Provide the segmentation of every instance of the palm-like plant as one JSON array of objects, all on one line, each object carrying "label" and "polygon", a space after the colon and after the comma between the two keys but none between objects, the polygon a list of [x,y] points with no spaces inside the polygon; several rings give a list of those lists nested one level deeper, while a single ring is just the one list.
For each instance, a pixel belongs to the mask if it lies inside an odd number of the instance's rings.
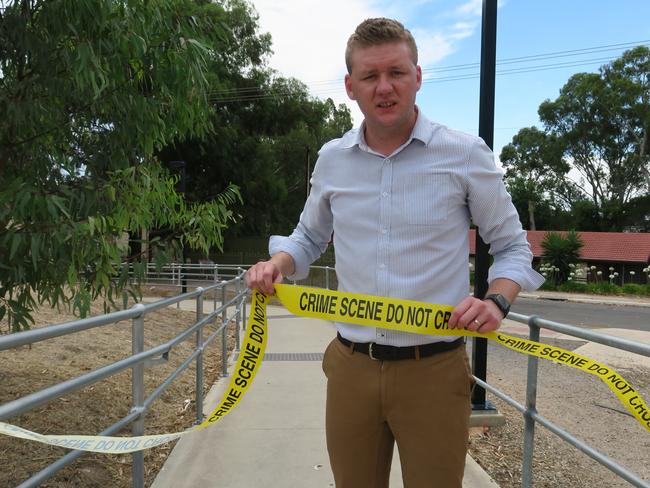
[{"label": "palm-like plant", "polygon": [[552,276],[556,284],[564,283],[569,275],[571,263],[576,263],[579,259],[580,253],[583,243],[578,234],[574,231],[569,231],[564,235],[560,233],[552,232],[547,232],[541,244],[543,251],[543,260],[546,264],[554,266],[557,270]]}]

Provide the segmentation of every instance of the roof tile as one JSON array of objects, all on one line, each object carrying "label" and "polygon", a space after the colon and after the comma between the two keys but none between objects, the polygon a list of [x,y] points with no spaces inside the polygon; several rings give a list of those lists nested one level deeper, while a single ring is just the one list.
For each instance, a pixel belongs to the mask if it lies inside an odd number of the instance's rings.
[{"label": "roof tile", "polygon": [[[650,262],[650,233],[626,233],[604,232],[577,232],[583,243],[580,254],[581,260],[586,261],[637,263],[645,264]],[[540,258],[543,252],[541,244],[547,231],[526,231],[528,241],[534,256]],[[475,230],[470,228],[470,256],[475,254]],[[565,235],[567,231],[552,231]]]}]

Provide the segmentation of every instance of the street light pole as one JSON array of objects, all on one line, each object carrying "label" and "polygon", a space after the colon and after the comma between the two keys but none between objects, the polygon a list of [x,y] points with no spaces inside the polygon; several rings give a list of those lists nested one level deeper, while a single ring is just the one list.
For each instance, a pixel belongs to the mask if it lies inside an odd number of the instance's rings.
[{"label": "street light pole", "polygon": [[[483,0],[482,25],[480,89],[479,135],[492,150],[493,148],[494,126],[496,46],[497,22],[497,0]],[[487,281],[489,264],[488,247],[476,230],[474,297],[481,299],[485,297],[488,287]],[[472,369],[475,376],[484,381],[486,380],[487,358],[487,339],[474,337],[473,341],[472,354]],[[486,402],[486,391],[481,387],[476,386],[473,391],[471,401],[473,410],[494,410],[494,406]]]}]

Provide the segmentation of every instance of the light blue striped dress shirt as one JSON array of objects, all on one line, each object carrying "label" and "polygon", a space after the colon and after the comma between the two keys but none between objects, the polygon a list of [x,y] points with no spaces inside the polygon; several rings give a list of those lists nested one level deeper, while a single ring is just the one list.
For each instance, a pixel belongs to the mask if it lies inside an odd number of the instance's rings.
[{"label": "light blue striped dress shirt", "polygon": [[[290,236],[272,236],[268,245],[271,256],[281,251],[289,253],[295,261],[295,273],[289,279],[301,279],[307,276],[309,267],[326,249],[333,233],[338,289],[343,291],[409,299],[455,306],[469,294],[469,252],[468,231],[470,221],[477,225],[494,258],[488,279],[507,278],[516,282],[525,290],[534,290],[543,283],[543,278],[531,268],[532,253],[514,207],[502,181],[502,173],[496,168],[492,152],[481,139],[431,122],[420,112],[409,140],[387,157],[375,152],[365,144],[362,128],[350,130],[342,138],[331,141],[322,147],[311,178],[312,188],[296,228]],[[444,340],[451,341],[456,337],[434,337],[342,323],[336,323],[341,335],[352,341],[407,346]]]}]

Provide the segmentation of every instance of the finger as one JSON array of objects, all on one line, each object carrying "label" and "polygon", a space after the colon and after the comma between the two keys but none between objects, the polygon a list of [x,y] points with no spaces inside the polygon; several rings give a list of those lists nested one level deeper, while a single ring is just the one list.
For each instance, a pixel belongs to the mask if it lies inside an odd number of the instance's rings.
[{"label": "finger", "polygon": [[480,314],[473,316],[475,317],[468,321],[466,328],[468,330],[476,332],[480,331],[484,327],[488,325],[493,320],[489,315],[485,314]]},{"label": "finger", "polygon": [[481,325],[482,326],[477,329],[477,332],[483,334],[494,331],[498,329],[501,323],[497,320],[491,320],[487,322]]},{"label": "finger", "polygon": [[[481,323],[482,317],[481,318],[482,306],[482,302],[476,298],[470,297],[467,302],[469,305],[462,314],[458,317],[457,325],[456,328],[462,328],[470,330],[476,330]],[[472,321],[477,320],[477,323]]]},{"label": "finger", "polygon": [[272,280],[269,275],[267,268],[263,263],[257,270],[256,281],[256,288],[263,293],[268,294],[269,292],[269,287],[271,286]]},{"label": "finger", "polygon": [[459,320],[468,310],[472,304],[472,297],[467,297],[456,306],[452,312],[448,324],[450,328],[464,328],[466,324],[459,324]]},{"label": "finger", "polygon": [[272,275],[274,266],[269,264],[268,262],[259,262],[249,269],[246,274],[246,283],[249,288],[258,290],[266,294],[272,294],[274,291]]},{"label": "finger", "polygon": [[245,280],[246,284],[249,289],[254,289],[256,284],[257,265],[254,265],[250,268],[249,268],[245,274]]},{"label": "finger", "polygon": [[275,289],[274,285],[279,274],[280,275],[279,271],[276,266],[268,262],[263,264],[262,270],[261,283],[262,291],[269,295],[275,294]]}]

